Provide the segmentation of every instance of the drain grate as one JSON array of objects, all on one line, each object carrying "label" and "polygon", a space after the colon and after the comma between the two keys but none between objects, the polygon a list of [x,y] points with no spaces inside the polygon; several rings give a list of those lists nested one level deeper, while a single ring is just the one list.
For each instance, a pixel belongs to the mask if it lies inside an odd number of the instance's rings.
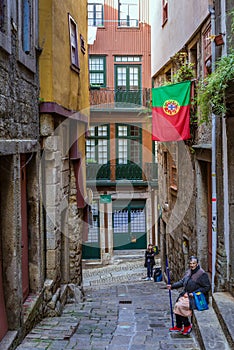
[{"label": "drain grate", "polygon": [[132,304],[132,301],[130,300],[121,300],[120,299],[119,304]]}]

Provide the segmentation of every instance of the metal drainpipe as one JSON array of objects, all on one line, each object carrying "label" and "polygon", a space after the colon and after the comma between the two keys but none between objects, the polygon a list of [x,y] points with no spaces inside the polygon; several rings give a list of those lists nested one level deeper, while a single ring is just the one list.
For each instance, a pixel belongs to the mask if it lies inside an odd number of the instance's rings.
[{"label": "metal drainpipe", "polygon": [[[229,225],[229,196],[228,173],[228,156],[227,133],[227,129],[226,118],[222,117],[222,135],[223,157],[223,177],[224,211],[224,241],[227,259],[227,281],[229,281],[230,275],[230,253],[229,238],[230,234]],[[224,0],[221,5],[221,32],[226,33],[226,3]],[[224,38],[224,45],[222,48],[222,56],[227,56],[226,34]]]},{"label": "metal drainpipe", "polygon": [[[211,168],[212,176],[212,284],[211,282],[212,290],[212,295],[214,292],[214,283],[216,268],[216,262],[217,240],[217,218],[216,183],[216,116],[213,112],[212,115],[212,164]],[[215,35],[215,12],[214,8],[210,8],[211,20],[211,35]],[[215,69],[215,43],[213,40],[211,44],[212,45],[211,49],[212,53],[212,71],[216,70]]]}]

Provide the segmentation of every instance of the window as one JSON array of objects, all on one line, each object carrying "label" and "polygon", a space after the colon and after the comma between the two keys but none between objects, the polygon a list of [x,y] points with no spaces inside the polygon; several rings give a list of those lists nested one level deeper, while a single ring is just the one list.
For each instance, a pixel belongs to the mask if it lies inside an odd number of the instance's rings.
[{"label": "window", "polygon": [[108,125],[101,125],[99,126],[91,126],[89,132],[89,136],[87,140],[86,141],[86,161],[87,163],[91,163],[106,164],[108,161],[108,145],[109,133],[109,129]]},{"label": "window", "polygon": [[119,0],[118,3],[118,16],[119,26],[130,27],[138,27],[139,23],[139,0]]},{"label": "window", "polygon": [[104,0],[100,0],[92,1],[89,0],[88,3],[88,26],[102,26],[104,25],[103,20],[104,14],[103,16]]},{"label": "window", "polygon": [[211,26],[210,26],[204,31],[203,36],[203,48],[204,66],[204,76],[206,76],[211,73],[212,64],[211,47]]},{"label": "window", "polygon": [[166,82],[171,82],[172,78],[172,73],[171,69],[168,69],[165,73],[165,78]]},{"label": "window", "polygon": [[195,78],[197,78],[198,74],[197,71],[198,73],[198,51],[197,46],[198,48],[198,43],[196,42],[189,50],[189,61],[192,65],[193,63],[194,73]]},{"label": "window", "polygon": [[141,57],[139,56],[115,56],[115,62],[139,62],[141,61]]},{"label": "window", "polygon": [[93,85],[97,85],[103,87],[107,86],[106,85],[106,66],[105,57],[97,56],[90,56],[89,59],[89,64],[90,84]]},{"label": "window", "polygon": [[70,39],[70,43],[71,61],[71,67],[79,70],[79,66],[78,49],[78,42],[77,37],[78,39],[77,30],[77,25],[73,18],[69,15],[69,21]]},{"label": "window", "polygon": [[38,47],[38,23],[37,0],[20,0],[16,2],[11,1],[13,8],[11,8],[11,25],[13,29],[18,35],[18,41],[19,45],[18,52],[18,59],[20,63],[24,65],[28,69],[35,73],[37,68],[36,65],[36,47]]},{"label": "window", "polygon": [[80,33],[80,44],[82,53],[85,54],[86,50],[85,46],[85,42],[84,38]]},{"label": "window", "polygon": [[170,172],[169,177],[170,175],[170,189],[174,190],[175,192],[177,189],[178,182],[177,163],[178,163],[177,158],[177,143],[175,142],[171,142],[169,149],[170,153],[169,160]]},{"label": "window", "polygon": [[14,14],[15,16],[14,10],[15,4],[9,0],[0,0],[0,47],[10,54],[11,52],[11,33],[12,27],[14,24]]},{"label": "window", "polygon": [[164,26],[168,19],[168,0],[162,0],[162,10],[163,8],[162,17],[162,25]]},{"label": "window", "polygon": [[[117,200],[113,202],[113,212],[112,219],[114,239],[114,245],[115,249],[124,245],[126,250],[126,245],[130,248],[132,247],[128,244],[134,243],[135,246],[137,240],[142,240],[143,237],[145,237],[146,229],[146,217],[145,202],[140,200],[127,201],[121,200]],[[136,249],[136,246],[133,247]]]},{"label": "window", "polygon": [[32,23],[32,11],[31,4],[30,0],[23,0],[22,13],[22,45],[23,51],[27,54],[29,54],[31,50],[31,43]]},{"label": "window", "polygon": [[120,104],[120,108],[124,102],[125,107],[131,107],[132,104],[140,105],[142,101],[141,80],[141,65],[135,65],[131,64],[127,65],[120,64],[115,66],[115,101]]},{"label": "window", "polygon": [[99,213],[98,202],[95,200],[94,200],[91,205],[91,214],[93,215],[89,215],[89,223],[88,236],[88,240],[85,242],[99,242]]},{"label": "window", "polygon": [[152,141],[152,147],[153,163],[158,163],[158,142],[156,141]]},{"label": "window", "polygon": [[138,126],[134,125],[118,125],[117,128],[117,150],[118,164],[125,164],[134,163],[138,165],[141,165],[141,130]]},{"label": "window", "polygon": [[5,2],[7,1],[3,0],[0,0],[0,31],[3,32],[4,32],[5,16],[6,16],[5,12],[6,8],[6,4]]}]

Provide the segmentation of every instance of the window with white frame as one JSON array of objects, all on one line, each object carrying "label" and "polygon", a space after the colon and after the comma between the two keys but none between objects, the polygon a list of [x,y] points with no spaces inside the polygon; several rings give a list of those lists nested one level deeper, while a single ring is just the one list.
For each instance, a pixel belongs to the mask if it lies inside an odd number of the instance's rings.
[{"label": "window with white frame", "polygon": [[71,63],[71,67],[75,69],[76,70],[80,68],[79,64],[78,49],[78,39],[77,28],[77,24],[73,18],[69,15],[68,16],[69,22],[70,40],[70,47]]},{"label": "window with white frame", "polygon": [[104,0],[88,0],[88,26],[96,26],[96,27],[105,25],[104,24]]},{"label": "window with white frame", "polygon": [[91,163],[106,164],[108,161],[108,147],[109,129],[108,125],[100,125],[98,126],[91,126],[89,130],[89,136],[86,141],[86,161],[87,163]]},{"label": "window with white frame", "polygon": [[118,0],[118,16],[119,26],[130,27],[138,27],[139,23],[139,0]]},{"label": "window with white frame", "polygon": [[94,200],[93,201],[91,205],[91,213],[92,215],[90,216],[91,220],[89,220],[88,239],[86,242],[98,242],[99,240],[99,209],[98,205],[99,205],[98,201]]},{"label": "window with white frame", "polygon": [[141,130],[138,126],[134,125],[118,125],[117,128],[117,146],[118,160],[118,164],[123,164],[134,163],[140,165],[141,163]]},{"label": "window with white frame", "polygon": [[115,56],[115,62],[139,62],[141,61],[141,57],[139,56]]}]

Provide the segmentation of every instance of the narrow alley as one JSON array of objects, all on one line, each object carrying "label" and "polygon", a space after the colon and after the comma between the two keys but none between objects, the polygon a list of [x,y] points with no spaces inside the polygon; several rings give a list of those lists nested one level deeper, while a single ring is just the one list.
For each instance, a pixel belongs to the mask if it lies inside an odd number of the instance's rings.
[{"label": "narrow alley", "polygon": [[[196,350],[200,349],[194,332],[187,336],[179,334],[171,334],[168,330],[171,326],[171,317],[168,291],[164,282],[143,281],[145,270],[140,262],[135,262],[135,267],[131,269],[129,264],[116,268],[111,274],[107,271],[102,274],[102,279],[97,273],[96,277],[86,272],[84,283],[84,289],[85,295],[84,302],[67,304],[61,317],[46,318],[30,332],[17,350],[34,350],[38,349],[57,350],[99,350],[127,350],[186,349]],[[173,290],[172,296],[174,302],[179,293]],[[93,272],[99,270],[93,268]]]}]

